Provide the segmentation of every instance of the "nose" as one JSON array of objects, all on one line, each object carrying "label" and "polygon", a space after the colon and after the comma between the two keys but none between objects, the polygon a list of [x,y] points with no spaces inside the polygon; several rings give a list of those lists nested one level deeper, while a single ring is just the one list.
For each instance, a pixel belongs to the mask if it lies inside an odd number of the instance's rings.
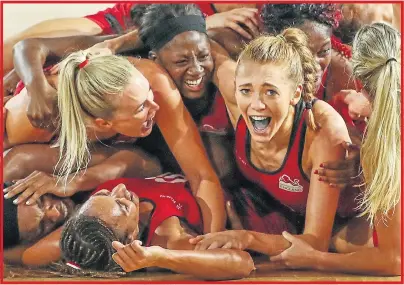
[{"label": "nose", "polygon": [[262,102],[261,97],[258,93],[255,93],[252,97],[251,108],[257,111],[264,110],[266,106],[264,106],[266,105]]},{"label": "nose", "polygon": [[155,111],[159,110],[160,107],[159,106],[154,100],[154,96],[153,92],[149,92],[152,94],[148,97],[147,101],[149,105],[150,110],[154,110]]},{"label": "nose", "polygon": [[125,185],[121,183],[122,184],[117,185],[111,192],[112,196],[115,196],[117,198],[124,198],[127,191],[126,187]]},{"label": "nose", "polygon": [[189,68],[187,72],[192,76],[196,76],[200,75],[203,71],[204,70],[202,65],[198,60],[196,57],[194,57]]},{"label": "nose", "polygon": [[57,209],[55,205],[52,205],[51,207],[45,210],[45,215],[47,219],[55,223],[59,221],[61,214],[58,209]]}]

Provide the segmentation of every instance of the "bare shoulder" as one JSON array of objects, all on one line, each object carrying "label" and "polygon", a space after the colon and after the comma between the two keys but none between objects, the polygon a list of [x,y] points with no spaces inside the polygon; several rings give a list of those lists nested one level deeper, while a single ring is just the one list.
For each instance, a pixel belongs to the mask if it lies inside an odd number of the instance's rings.
[{"label": "bare shoulder", "polygon": [[128,59],[145,77],[149,81],[151,88],[155,91],[171,90],[175,90],[176,88],[174,83],[170,76],[165,69],[158,64],[151,60],[147,59],[132,57],[128,57]]},{"label": "bare shoulder", "polygon": [[344,141],[350,142],[349,134],[345,123],[343,119],[339,113],[330,105],[322,100],[318,100],[313,107],[313,111],[316,122],[320,129],[314,133],[313,136],[322,140],[326,140],[333,146],[341,143]]}]

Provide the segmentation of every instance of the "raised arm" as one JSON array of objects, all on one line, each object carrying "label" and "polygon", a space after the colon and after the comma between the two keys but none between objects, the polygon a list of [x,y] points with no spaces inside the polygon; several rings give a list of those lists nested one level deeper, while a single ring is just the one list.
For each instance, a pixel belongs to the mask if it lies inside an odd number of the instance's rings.
[{"label": "raised arm", "polygon": [[240,112],[238,108],[235,96],[235,74],[237,65],[235,61],[231,59],[229,55],[225,49],[215,41],[211,40],[210,42],[212,51],[212,55],[214,59],[215,67],[213,79],[214,84],[216,85],[224,99],[234,129],[240,116]]},{"label": "raised arm", "polygon": [[53,38],[32,38],[24,40],[16,44],[14,48],[14,66],[17,73],[25,85],[29,94],[32,98],[28,108],[27,115],[34,127],[40,128],[44,128],[49,125],[49,121],[56,115],[56,91],[48,82],[43,71],[44,64],[48,61],[55,61],[74,51],[85,49],[92,46],[97,43],[105,40],[111,38],[111,36],[106,37],[84,36],[74,36],[76,37]]},{"label": "raised arm", "polygon": [[[156,101],[160,108],[156,115],[156,122],[164,137],[169,147],[182,169],[190,184],[193,194],[197,199],[201,209],[204,223],[204,232],[211,232],[223,230],[225,222],[225,213],[223,192],[219,180],[212,167],[209,161],[196,125],[183,103],[180,93],[171,79],[162,68],[153,62],[146,60],[146,65],[142,68],[142,72],[150,82]],[[136,67],[140,68],[139,63]]]},{"label": "raised arm", "polygon": [[102,31],[101,27],[94,22],[86,18],[64,18],[60,19],[54,19],[43,21],[30,27],[27,29],[13,36],[6,39],[3,44],[3,70],[4,74],[10,71],[13,67],[12,53],[14,45],[25,39],[32,38],[37,38],[39,37],[44,38],[65,37],[79,35],[99,35]]}]

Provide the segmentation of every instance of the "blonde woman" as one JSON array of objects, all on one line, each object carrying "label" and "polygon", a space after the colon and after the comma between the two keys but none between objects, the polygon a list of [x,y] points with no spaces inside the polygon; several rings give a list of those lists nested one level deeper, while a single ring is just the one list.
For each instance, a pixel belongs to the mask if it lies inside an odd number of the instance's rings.
[{"label": "blonde woman", "polygon": [[[278,254],[289,247],[289,243],[282,235],[282,218],[287,221],[283,228],[292,227],[291,231],[319,251],[327,251],[333,229],[334,219],[341,225],[341,217],[348,218],[355,214],[354,192],[341,195],[337,190],[317,179],[316,172],[323,160],[337,161],[343,159],[346,154],[340,143],[349,139],[347,128],[341,116],[328,103],[314,99],[317,68],[314,58],[307,45],[307,37],[304,32],[290,27],[277,36],[263,36],[252,41],[242,52],[237,64],[224,56],[222,64],[218,68],[218,85],[225,99],[235,131],[235,153],[238,166],[244,177],[256,187],[242,191],[242,197],[232,195],[233,203],[244,198],[244,213],[239,212],[245,230],[236,230],[209,234],[190,240],[199,249],[222,247],[229,248],[249,249],[273,256]],[[274,200],[288,209],[276,213],[273,208]],[[233,82],[224,78],[235,73],[235,96]],[[274,228],[277,223],[281,228]]]},{"label": "blonde woman", "polygon": [[364,182],[360,205],[363,211],[360,218],[354,220],[342,230],[336,242],[336,249],[341,253],[326,253],[318,251],[304,241],[285,232],[284,237],[291,243],[291,247],[276,257],[271,258],[271,261],[284,264],[291,268],[308,268],[317,270],[376,275],[401,275],[401,268],[401,169],[401,85],[400,81],[401,75],[401,35],[387,24],[377,23],[361,28],[356,35],[353,46],[353,63],[355,76],[364,86],[362,92],[372,104],[372,110],[368,123],[366,134],[361,150],[361,162]]},{"label": "blonde woman", "polygon": [[[133,138],[140,138],[149,135],[155,122],[163,134],[166,141],[183,170],[189,181],[194,194],[200,203],[204,221],[204,232],[221,230],[224,226],[224,208],[223,195],[219,181],[206,156],[198,131],[192,118],[183,105],[180,94],[171,79],[164,70],[152,61],[133,58],[127,58],[106,54],[102,52],[94,53],[80,51],[71,54],[63,62],[58,84],[58,106],[60,117],[60,128],[57,141],[60,147],[60,175],[64,183],[68,184],[71,173],[75,173],[80,169],[85,169],[89,161],[90,154],[88,141],[101,140],[118,140],[121,134]],[[31,191],[26,187],[9,187],[7,199],[23,191]],[[9,111],[7,120],[12,117],[13,112]],[[17,119],[14,128],[22,122]],[[35,133],[38,129],[31,127],[31,131]],[[35,193],[28,193],[34,197],[38,198]],[[28,120],[25,116],[25,120],[28,125]],[[65,193],[59,193],[62,197]]]}]

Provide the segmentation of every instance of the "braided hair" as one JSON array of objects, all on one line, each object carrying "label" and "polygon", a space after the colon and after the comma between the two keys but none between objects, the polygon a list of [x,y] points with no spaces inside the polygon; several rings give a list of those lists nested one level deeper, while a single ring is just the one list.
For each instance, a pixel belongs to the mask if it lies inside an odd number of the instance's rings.
[{"label": "braided hair", "polygon": [[60,245],[62,252],[63,259],[67,262],[72,262],[82,267],[80,268],[101,271],[120,271],[120,267],[115,262],[112,258],[114,251],[112,244],[113,241],[120,241],[109,227],[101,220],[95,217],[80,215],[76,215],[67,221],[63,229],[60,241]]},{"label": "braided hair", "polygon": [[291,27],[297,27],[303,25],[305,20],[313,21],[327,26],[331,28],[336,28],[338,25],[341,18],[341,13],[335,4],[264,4],[260,15],[262,20],[265,32],[272,34],[279,34],[285,29]]}]

